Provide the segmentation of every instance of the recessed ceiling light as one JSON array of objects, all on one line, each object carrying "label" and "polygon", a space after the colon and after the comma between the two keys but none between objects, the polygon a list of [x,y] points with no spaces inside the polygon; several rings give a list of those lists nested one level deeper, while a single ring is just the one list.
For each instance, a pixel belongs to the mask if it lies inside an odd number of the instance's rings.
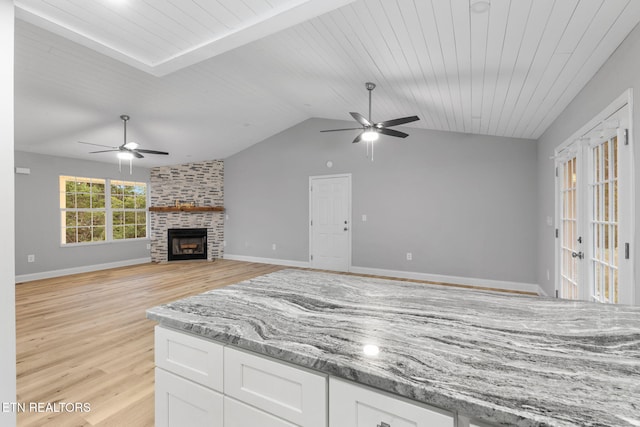
[{"label": "recessed ceiling light", "polygon": [[470,5],[470,10],[475,13],[484,13],[488,11],[490,7],[490,1],[488,0],[471,0]]}]

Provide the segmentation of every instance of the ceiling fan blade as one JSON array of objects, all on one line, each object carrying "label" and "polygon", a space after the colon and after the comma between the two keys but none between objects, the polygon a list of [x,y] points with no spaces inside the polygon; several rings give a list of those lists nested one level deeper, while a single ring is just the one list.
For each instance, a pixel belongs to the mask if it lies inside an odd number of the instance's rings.
[{"label": "ceiling fan blade", "polygon": [[359,143],[362,139],[362,135],[363,137],[364,132],[362,132],[351,142],[354,143]]},{"label": "ceiling fan blade", "polygon": [[357,127],[359,128],[350,128],[336,129],[322,130],[319,132],[333,132],[338,131],[355,130],[362,130],[362,127]]},{"label": "ceiling fan blade", "polygon": [[134,155],[136,158],[140,159],[145,157],[137,151],[139,150],[125,150],[127,151]]},{"label": "ceiling fan blade", "polygon": [[134,150],[140,153],[153,154],[163,155],[167,155],[170,153],[166,152],[153,150],[143,149],[138,149]]},{"label": "ceiling fan blade", "polygon": [[376,123],[375,126],[379,128],[389,127],[396,126],[420,120],[418,116],[409,116],[407,117],[400,118],[384,121],[385,122]]},{"label": "ceiling fan blade", "polygon": [[76,141],[79,143],[83,144],[96,146],[109,148],[113,149],[117,149],[118,147],[104,145],[102,144],[97,144],[88,142],[80,141]]},{"label": "ceiling fan blade", "polygon": [[366,127],[373,126],[373,125],[370,121],[360,114],[356,112],[350,112],[350,115],[358,122],[364,126],[368,126]]},{"label": "ceiling fan blade", "polygon": [[410,135],[406,133],[391,129],[385,128],[380,128],[379,127],[378,132],[383,134],[396,137],[405,138]]},{"label": "ceiling fan blade", "polygon": [[104,150],[89,152],[90,154],[97,153],[111,152],[115,152],[120,151],[120,150],[116,148],[117,149]]}]

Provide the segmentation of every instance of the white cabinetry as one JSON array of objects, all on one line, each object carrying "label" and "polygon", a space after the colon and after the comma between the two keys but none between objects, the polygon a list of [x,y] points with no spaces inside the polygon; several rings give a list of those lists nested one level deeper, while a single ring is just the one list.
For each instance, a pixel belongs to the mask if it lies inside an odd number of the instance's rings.
[{"label": "white cabinetry", "polygon": [[219,393],[176,375],[170,373],[160,368],[156,368],[155,374],[155,409],[156,427],[223,427],[223,396]]},{"label": "white cabinetry", "polygon": [[224,427],[246,427],[250,426],[271,427],[296,427],[296,425],[289,422],[231,398],[225,396],[224,401]]},{"label": "white cabinetry", "polygon": [[357,384],[320,374],[279,361],[169,329],[156,326],[156,427],[254,427],[438,427],[453,427],[454,421],[452,414]]},{"label": "white cabinetry", "polygon": [[327,427],[327,376],[315,373],[264,357],[255,355],[180,332],[157,326],[155,335],[156,388],[155,393],[156,411],[156,427],[249,427],[253,426],[270,427]]},{"label": "white cabinetry", "polygon": [[296,425],[312,427],[326,427],[327,390],[327,377],[279,362],[251,354],[228,347],[224,348],[224,394],[286,420]]},{"label": "white cabinetry", "polygon": [[450,427],[454,427],[454,420],[452,414],[418,404],[410,403],[406,400],[395,397],[383,392],[330,377],[329,392],[329,427]]},{"label": "white cabinetry", "polygon": [[223,405],[222,386],[223,346],[209,341],[156,326],[155,333],[155,420],[156,427],[223,427],[222,409]]}]

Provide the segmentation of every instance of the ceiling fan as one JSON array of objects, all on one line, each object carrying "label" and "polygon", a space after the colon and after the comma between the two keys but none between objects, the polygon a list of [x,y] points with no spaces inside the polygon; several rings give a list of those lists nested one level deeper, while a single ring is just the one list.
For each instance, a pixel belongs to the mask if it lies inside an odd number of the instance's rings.
[{"label": "ceiling fan", "polygon": [[118,152],[118,159],[130,160],[134,157],[139,159],[144,157],[142,153],[147,154],[168,155],[168,152],[137,148],[140,146],[135,142],[127,142],[127,121],[131,118],[127,115],[121,115],[120,118],[123,122],[124,128],[124,133],[123,144],[119,146],[110,146],[88,142],[78,141],[79,143],[109,148],[108,150],[102,150],[90,152],[90,154],[108,152]]},{"label": "ceiling fan", "polygon": [[418,116],[411,116],[393,119],[381,122],[375,123],[371,120],[371,106],[372,92],[376,85],[371,82],[365,83],[366,88],[369,92],[369,115],[368,119],[356,112],[350,112],[351,116],[362,126],[360,127],[337,129],[321,130],[321,132],[328,132],[352,130],[361,130],[352,143],[357,143],[363,140],[367,142],[371,142],[377,140],[380,134],[403,138],[406,138],[409,134],[388,128],[420,120]]}]

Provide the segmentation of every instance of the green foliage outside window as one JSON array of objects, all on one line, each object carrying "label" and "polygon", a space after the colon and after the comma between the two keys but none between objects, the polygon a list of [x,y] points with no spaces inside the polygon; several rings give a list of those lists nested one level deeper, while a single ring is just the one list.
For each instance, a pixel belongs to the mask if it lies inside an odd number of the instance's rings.
[{"label": "green foliage outside window", "polygon": [[[146,184],[122,181],[61,176],[60,181],[61,198],[62,244],[143,238],[147,236],[146,211],[147,191]],[[111,219],[112,236],[106,236],[109,226],[107,218]],[[111,203],[108,207],[107,200]]]}]

